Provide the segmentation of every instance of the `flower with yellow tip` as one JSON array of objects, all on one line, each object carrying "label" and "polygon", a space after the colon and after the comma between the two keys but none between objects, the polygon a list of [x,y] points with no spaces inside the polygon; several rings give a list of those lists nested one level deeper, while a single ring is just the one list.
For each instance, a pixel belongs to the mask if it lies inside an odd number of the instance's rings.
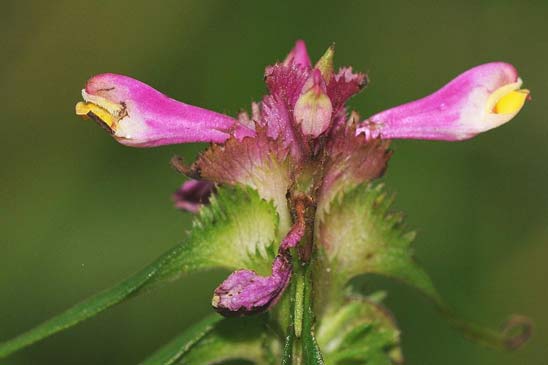
[{"label": "flower with yellow tip", "polygon": [[151,147],[161,145],[194,142],[223,142],[233,135],[239,138],[252,134],[252,130],[242,125],[234,118],[218,113],[180,102],[170,98],[146,84],[127,76],[112,74],[101,74],[93,77],[88,81],[82,95],[84,102],[76,103],[76,114],[93,119],[110,132],[117,141],[123,144],[136,147]]},{"label": "flower with yellow tip", "polygon": [[529,95],[529,90],[521,89],[522,81],[518,76],[517,70],[511,65],[503,62],[492,62],[475,67],[458,76],[439,90],[424,98],[383,111],[368,118],[358,127],[358,133],[362,133],[371,138],[379,137],[385,139],[422,139],[454,141],[468,139],[480,133],[497,127],[511,120],[522,108]]}]

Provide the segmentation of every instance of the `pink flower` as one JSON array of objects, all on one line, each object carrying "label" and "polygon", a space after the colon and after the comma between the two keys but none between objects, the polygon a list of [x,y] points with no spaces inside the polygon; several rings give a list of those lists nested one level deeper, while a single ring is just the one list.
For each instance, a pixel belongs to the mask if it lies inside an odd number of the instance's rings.
[{"label": "pink flower", "polygon": [[198,142],[210,142],[221,143],[226,141],[232,134],[240,138],[254,133],[241,124],[234,118],[177,101],[168,97],[144,83],[126,76],[113,74],[101,74],[93,77],[88,81],[82,95],[85,102],[79,102],[76,106],[76,113],[93,119],[110,132],[117,141],[123,144],[136,147],[149,147],[179,143]]},{"label": "pink flower", "polygon": [[380,137],[386,139],[422,139],[454,141],[468,139],[480,133],[497,127],[509,121],[519,112],[528,96],[530,91],[520,89],[522,81],[518,76],[517,70],[510,64],[499,62],[494,62],[475,67],[461,74],[439,90],[424,98],[383,111],[368,118],[360,125],[357,131],[373,138]]}]

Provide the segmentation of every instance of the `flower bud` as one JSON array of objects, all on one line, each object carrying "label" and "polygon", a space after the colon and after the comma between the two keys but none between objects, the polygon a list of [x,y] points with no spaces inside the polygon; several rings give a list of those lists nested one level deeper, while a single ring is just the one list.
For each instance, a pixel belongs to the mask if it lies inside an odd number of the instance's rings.
[{"label": "flower bud", "polygon": [[[311,81],[312,86],[299,97],[295,105],[294,112],[294,118],[297,124],[299,124],[304,135],[311,136],[315,138],[324,132],[330,125],[332,113],[332,104],[324,89],[324,85],[320,71],[316,69],[312,72]],[[306,90],[307,85],[304,86]]]}]

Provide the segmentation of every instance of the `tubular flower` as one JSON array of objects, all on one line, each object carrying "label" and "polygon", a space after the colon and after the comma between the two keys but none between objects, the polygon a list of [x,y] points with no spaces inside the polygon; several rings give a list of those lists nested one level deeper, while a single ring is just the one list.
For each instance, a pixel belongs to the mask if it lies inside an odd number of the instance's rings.
[{"label": "tubular flower", "polygon": [[[482,65],[468,70],[436,92],[422,99],[378,113],[362,121],[356,112],[348,113],[345,106],[348,99],[363,89],[367,83],[366,75],[354,72],[350,67],[333,70],[334,47],[330,47],[315,65],[311,63],[303,41],[298,41],[284,61],[266,68],[265,77],[268,93],[260,102],[252,104],[251,113],[242,112],[235,118],[173,100],[141,82],[125,76],[108,74],[91,77],[82,93],[84,100],[76,105],[76,114],[95,120],[109,131],[118,142],[130,146],[147,147],[190,142],[212,142],[211,146],[190,166],[179,163],[175,166],[179,171],[195,180],[187,181],[174,196],[177,207],[195,212],[215,194],[214,186],[244,186],[255,190],[261,198],[272,203],[279,219],[273,250],[242,248],[242,253],[230,253],[236,256],[247,255],[269,260],[261,272],[242,267],[235,271],[215,290],[212,303],[216,310],[227,316],[255,313],[272,307],[281,297],[291,279],[295,262],[309,262],[317,245],[321,246],[327,261],[349,275],[358,274],[365,260],[377,260],[366,270],[394,275],[377,262],[383,257],[350,245],[377,234],[381,237],[384,221],[379,221],[379,229],[349,237],[353,231],[338,232],[344,224],[332,212],[350,216],[364,206],[383,207],[382,194],[374,202],[359,195],[345,204],[363,203],[351,211],[339,210],[345,195],[383,175],[390,157],[389,140],[396,138],[458,140],[469,138],[507,122],[519,112],[530,92],[520,89],[522,82],[513,66],[501,62]],[[373,195],[379,192],[368,188],[365,193]],[[334,283],[336,279],[326,278],[324,283]],[[326,304],[324,311],[329,313],[330,307]]]},{"label": "tubular flower", "polygon": [[357,131],[365,133],[369,137],[379,137],[389,139],[422,139],[454,141],[468,139],[480,133],[499,126],[511,120],[522,108],[529,94],[529,90],[521,89],[522,81],[519,77],[516,69],[510,64],[499,62],[492,62],[475,67],[461,74],[439,90],[424,98],[383,111],[368,118],[361,124]]},{"label": "tubular flower", "polygon": [[170,98],[149,86],[139,81],[126,76],[113,74],[101,74],[90,78],[82,92],[83,102],[79,102],[76,106],[76,114],[91,118],[107,130],[116,140],[125,145],[137,147],[149,147],[179,143],[198,142],[210,142],[221,143],[227,140],[232,134],[240,138],[244,136],[253,134],[251,130],[239,124],[237,120],[225,115],[183,103]]}]

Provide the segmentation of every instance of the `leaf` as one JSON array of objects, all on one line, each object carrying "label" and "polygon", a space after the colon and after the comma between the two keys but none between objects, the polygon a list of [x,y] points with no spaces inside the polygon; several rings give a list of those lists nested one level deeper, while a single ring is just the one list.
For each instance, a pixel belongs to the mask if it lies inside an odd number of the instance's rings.
[{"label": "leaf", "polygon": [[157,365],[171,364],[186,365],[201,365],[218,364],[233,360],[243,360],[250,361],[258,365],[267,365],[275,363],[271,340],[273,339],[267,334],[265,317],[245,317],[243,318],[227,318],[216,324],[214,329],[197,342],[186,352],[172,361],[165,363],[151,361],[155,358],[148,359],[144,364]]},{"label": "leaf", "polygon": [[206,318],[193,326],[167,344],[139,365],[173,365],[177,364],[196,365],[216,364],[230,360],[245,360],[252,361],[258,364],[268,364],[272,362],[273,358],[270,347],[269,338],[266,334],[266,320],[264,316],[251,318],[224,318],[217,315],[213,315]]},{"label": "leaf", "polygon": [[274,248],[272,244],[277,236],[277,214],[272,204],[261,199],[255,191],[249,188],[220,188],[218,194],[211,201],[211,205],[202,209],[194,224],[194,228],[187,241],[174,247],[146,268],[119,284],[90,298],[26,332],[6,342],[0,344],[0,359],[33,343],[74,325],[110,307],[167,281],[176,279],[183,273],[220,267],[232,270],[241,267],[247,267],[262,272],[268,272]]},{"label": "leaf", "polygon": [[193,325],[167,344],[141,363],[140,365],[170,365],[174,364],[189,352],[195,344],[214,329],[216,324],[224,318],[216,314],[207,317]]}]

